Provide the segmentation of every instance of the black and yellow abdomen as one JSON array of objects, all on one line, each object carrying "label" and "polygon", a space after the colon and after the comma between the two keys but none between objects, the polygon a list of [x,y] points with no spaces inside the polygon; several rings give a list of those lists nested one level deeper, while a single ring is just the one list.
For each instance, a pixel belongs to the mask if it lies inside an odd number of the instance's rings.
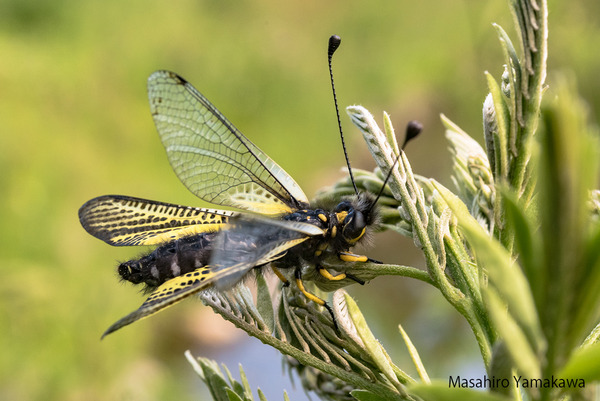
[{"label": "black and yellow abdomen", "polygon": [[117,271],[123,280],[136,284],[142,283],[146,285],[146,290],[151,291],[169,280],[193,271],[209,264],[216,232],[199,234],[178,239],[160,246],[153,251],[138,259],[134,259],[120,264]]}]

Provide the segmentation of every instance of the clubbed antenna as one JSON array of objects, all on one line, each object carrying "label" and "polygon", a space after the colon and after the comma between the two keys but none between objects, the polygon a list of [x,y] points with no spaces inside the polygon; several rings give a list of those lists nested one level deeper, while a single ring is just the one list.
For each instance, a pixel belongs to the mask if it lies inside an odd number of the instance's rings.
[{"label": "clubbed antenna", "polygon": [[419,121],[413,120],[407,124],[405,135],[405,138],[403,143],[401,149],[404,150],[406,146],[411,140],[415,138],[420,134],[423,129],[423,125]]},{"label": "clubbed antenna", "polygon": [[332,68],[332,57],[334,53],[337,49],[341,43],[341,38],[337,35],[333,35],[329,38],[328,51],[328,63],[333,95],[335,108],[337,117],[338,126],[341,138],[342,145],[345,159],[347,164],[350,177],[353,186],[356,194],[358,194],[358,190],[354,179],[352,171],[345,144],[341,123],[340,116],[335,89]]},{"label": "clubbed antenna", "polygon": [[423,125],[418,121],[412,119],[407,125],[405,133],[405,138],[402,145],[401,149],[401,153],[397,156],[386,177],[380,190],[371,208],[373,208],[381,196],[393,172],[395,167],[398,162],[400,157],[406,146],[411,140],[415,138],[420,134],[423,129]]}]

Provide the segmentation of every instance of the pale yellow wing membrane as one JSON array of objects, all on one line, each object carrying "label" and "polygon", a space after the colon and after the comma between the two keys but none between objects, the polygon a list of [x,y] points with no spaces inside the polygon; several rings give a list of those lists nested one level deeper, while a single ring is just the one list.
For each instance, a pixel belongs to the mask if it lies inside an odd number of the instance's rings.
[{"label": "pale yellow wing membrane", "polygon": [[204,232],[219,231],[235,213],[230,211],[190,207],[126,196],[108,195],[95,198],[87,202],[80,208],[79,213],[80,222],[87,232],[113,246],[150,245],[157,245],[183,237]]},{"label": "pale yellow wing membrane", "polygon": [[176,74],[168,71],[158,71],[149,76],[148,89],[151,111],[157,128],[171,164],[178,177],[190,191],[202,199],[215,204],[234,207],[269,215],[288,213],[308,205],[308,199],[296,182],[277,164],[250,141],[238,130],[199,92],[192,85]]}]

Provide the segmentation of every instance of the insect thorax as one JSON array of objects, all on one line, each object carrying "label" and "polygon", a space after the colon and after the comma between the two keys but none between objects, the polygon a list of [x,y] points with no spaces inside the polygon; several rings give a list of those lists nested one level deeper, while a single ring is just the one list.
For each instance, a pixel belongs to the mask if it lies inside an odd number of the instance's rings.
[{"label": "insect thorax", "polygon": [[335,252],[344,252],[348,250],[366,237],[367,231],[378,223],[377,207],[375,205],[375,199],[370,193],[362,193],[357,196],[350,197],[341,201],[330,212],[323,209],[305,210],[300,210],[284,217],[284,220],[306,222],[324,229],[325,233],[322,237],[313,237],[289,252],[295,254],[303,259],[317,263],[324,251],[328,249]]}]

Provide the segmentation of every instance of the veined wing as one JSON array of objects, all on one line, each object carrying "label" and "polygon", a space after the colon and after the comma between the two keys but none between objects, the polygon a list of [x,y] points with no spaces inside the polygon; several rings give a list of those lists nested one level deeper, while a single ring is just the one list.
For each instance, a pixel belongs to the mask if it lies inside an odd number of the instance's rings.
[{"label": "veined wing", "polygon": [[246,216],[234,220],[218,234],[212,253],[210,264],[217,270],[224,272],[215,283],[216,288],[220,290],[228,289],[237,283],[248,271],[254,267],[263,265],[284,256],[287,250],[315,236],[323,235],[324,231],[320,228],[308,223],[285,221],[255,217]]},{"label": "veined wing", "polygon": [[80,208],[79,213],[80,222],[87,232],[111,245],[118,246],[143,245],[153,245],[160,244],[183,237],[204,232],[217,231],[222,228],[235,213],[230,211],[190,207],[126,196],[112,195],[108,195],[95,198],[87,202]]},{"label": "veined wing", "polygon": [[157,71],[148,78],[148,88],[151,111],[157,128],[171,164],[177,175],[190,191],[205,201],[225,206],[229,206],[271,215],[288,213],[309,203],[306,196],[296,182],[277,164],[250,141],[230,122],[198,91],[192,85],[176,74],[168,71]]},{"label": "veined wing", "polygon": [[212,286],[214,282],[218,279],[220,273],[209,266],[202,266],[194,271],[174,278],[164,283],[155,290],[138,309],[122,318],[109,327],[102,336],[103,337],[119,329],[136,321],[154,314],[178,302],[187,297]]},{"label": "veined wing", "polygon": [[266,219],[250,218],[238,220],[227,229],[222,231],[216,245],[216,255],[211,259],[218,261],[219,265],[210,264],[206,266],[202,266],[191,272],[174,278],[164,283],[155,290],[138,309],[122,318],[108,328],[102,337],[136,321],[154,314],[176,303],[189,296],[214,286],[218,289],[225,290],[237,284],[248,271],[254,267],[264,264],[281,257],[283,252],[315,235],[323,235],[323,230],[310,224],[298,222],[288,222]]}]

